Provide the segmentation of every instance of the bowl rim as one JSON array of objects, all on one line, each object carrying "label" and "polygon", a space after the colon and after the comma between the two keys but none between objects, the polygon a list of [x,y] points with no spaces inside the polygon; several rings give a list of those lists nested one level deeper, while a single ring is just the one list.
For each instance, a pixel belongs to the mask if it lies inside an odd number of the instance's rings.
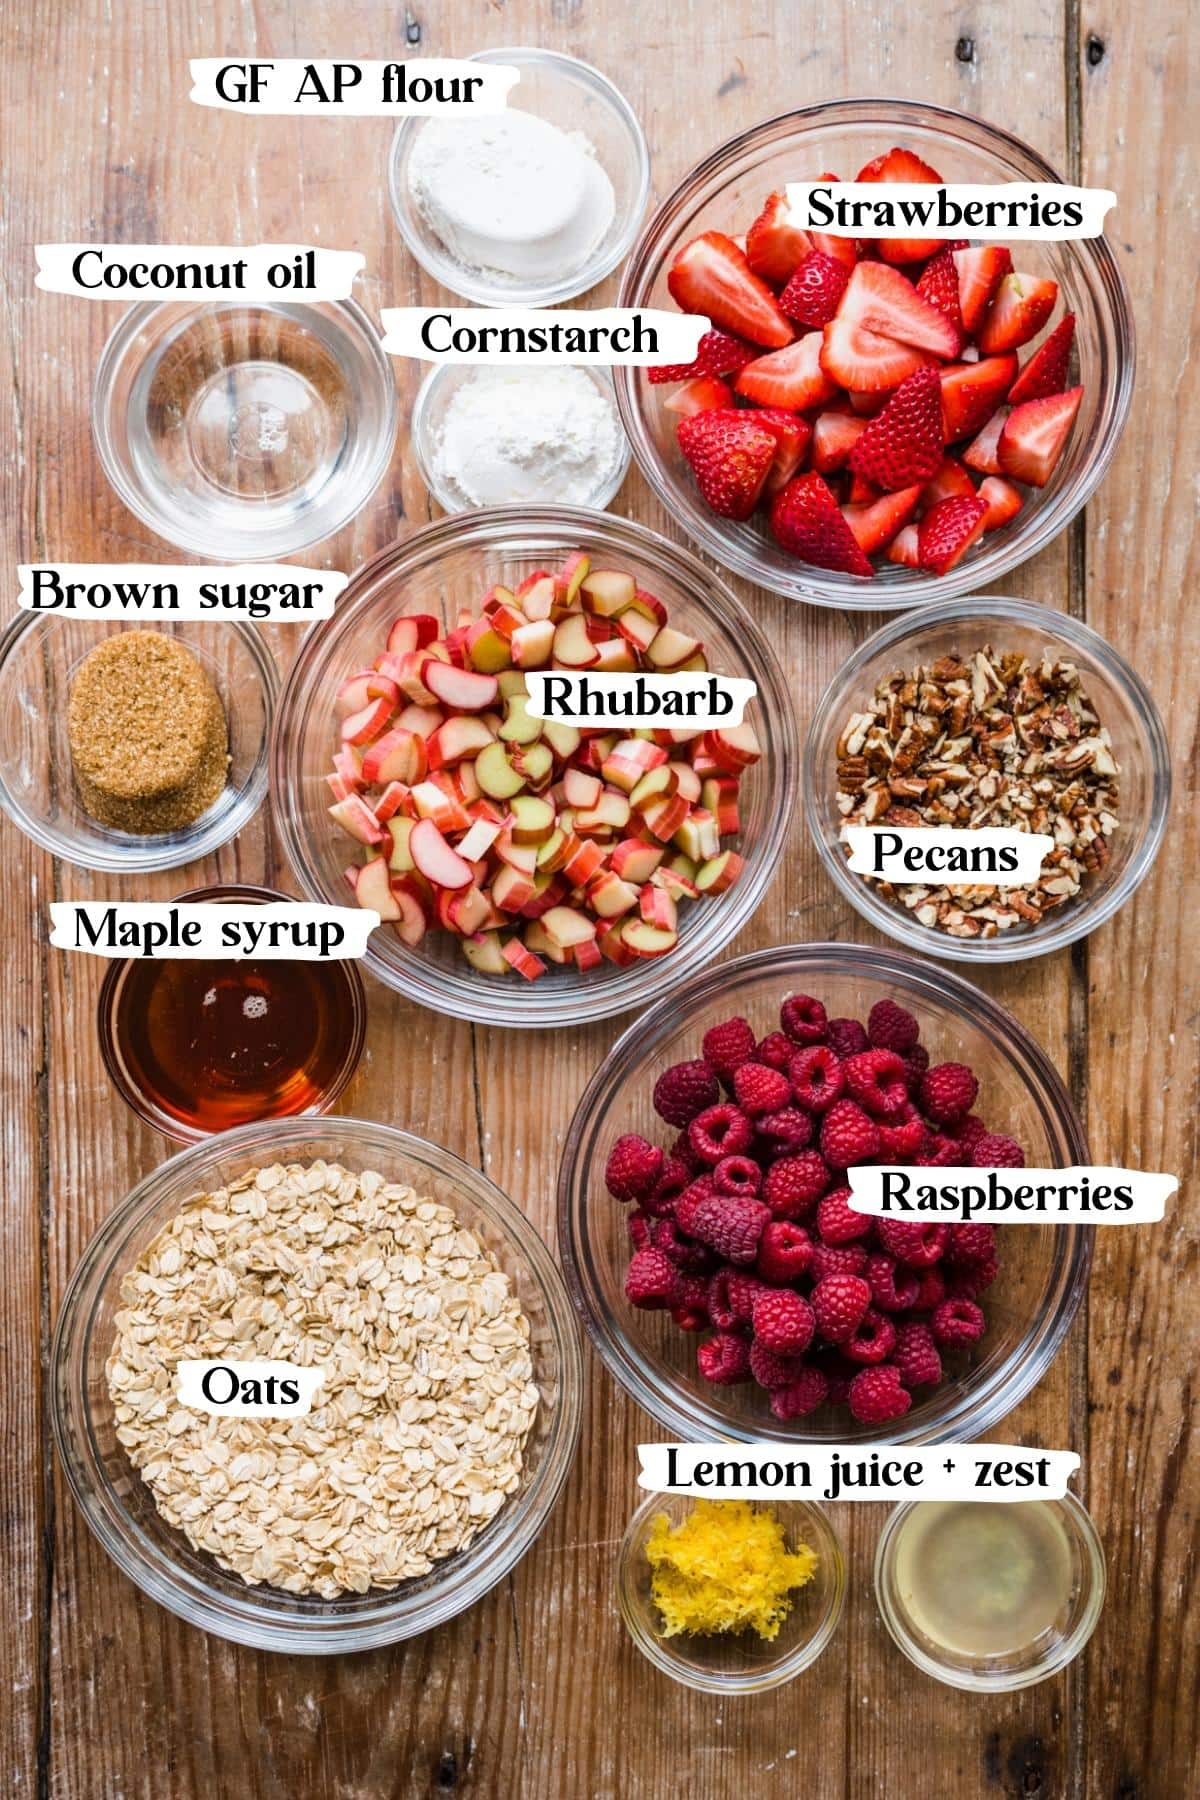
[{"label": "bowl rim", "polygon": [[[1009,574],[1056,539],[1092,496],[1108,469],[1128,419],[1136,370],[1136,330],[1127,284],[1106,236],[1071,245],[1083,269],[1096,269],[1090,281],[1106,296],[1119,351],[1112,383],[1110,418],[1092,461],[1080,471],[1071,488],[1053,491],[1050,505],[1028,509],[1028,538],[998,532],[1004,542],[987,554],[970,559],[945,574],[909,581],[905,570],[886,581],[841,577],[798,561],[796,573],[764,567],[757,553],[725,540],[697,505],[680,513],[680,496],[640,425],[639,371],[626,367],[615,370],[618,407],[639,469],[657,498],[694,541],[723,568],[791,600],[849,611],[890,612],[952,598]],[[720,173],[726,163],[758,145],[791,130],[881,120],[882,124],[940,129],[1025,160],[1041,179],[1058,183],[1064,179],[1051,163],[1016,134],[972,114],[931,102],[879,95],[864,95],[817,103],[775,114],[726,139],[692,167],[660,202],[628,253],[617,303],[624,308],[647,304],[649,249],[655,245],[657,263],[666,257],[658,243],[681,200]]]},{"label": "bowl rim", "polygon": [[[489,1176],[444,1147],[390,1125],[351,1116],[331,1115],[253,1122],[184,1147],[144,1175],[99,1225],[80,1256],[63,1291],[53,1334],[48,1383],[52,1433],[67,1485],[94,1536],[123,1573],[143,1592],[191,1625],[254,1648],[317,1655],[344,1653],[387,1645],[433,1628],[475,1604],[522,1560],[548,1521],[574,1461],[582,1422],[586,1379],[578,1329],[556,1261],[531,1221]],[[376,1604],[347,1620],[330,1611],[313,1618],[274,1617],[256,1596],[277,1591],[246,1586],[243,1594],[218,1595],[206,1579],[182,1571],[162,1552],[151,1556],[129,1527],[127,1511],[97,1471],[100,1459],[85,1387],[84,1348],[90,1340],[103,1289],[137,1227],[194,1192],[192,1171],[258,1150],[302,1151],[305,1142],[340,1135],[365,1152],[382,1141],[391,1153],[431,1167],[456,1181],[504,1233],[537,1286],[560,1366],[544,1455],[533,1483],[496,1516],[511,1515],[507,1531],[480,1556],[486,1533],[445,1563],[451,1574],[406,1608],[402,1589],[379,1590]]]},{"label": "bowl rim", "polygon": [[[1119,650],[1083,620],[1041,604],[1006,595],[984,593],[938,601],[902,615],[876,630],[849,654],[825,688],[812,713],[802,753],[801,778],[804,816],[823,868],[860,916],[910,951],[952,961],[980,965],[1018,962],[1050,953],[1087,936],[1114,917],[1149,874],[1161,846],[1169,818],[1173,779],[1169,745],[1159,712],[1146,684]],[[835,700],[842,709],[847,688],[883,654],[896,650],[931,627],[959,622],[976,626],[985,637],[992,625],[1021,625],[1062,640],[1069,649],[1088,655],[1126,695],[1144,735],[1148,755],[1150,796],[1138,846],[1122,873],[1103,896],[1093,898],[1086,889],[1048,928],[987,940],[958,940],[911,921],[907,913],[879,898],[868,880],[849,871],[846,860],[824,834],[818,814],[820,740],[831,726]]]},{"label": "bowl rim", "polygon": [[[853,963],[856,975],[936,999],[952,996],[971,1016],[1002,1032],[1032,1067],[1045,1092],[1042,1116],[1053,1113],[1059,1134],[1066,1137],[1071,1165],[1088,1163],[1087,1138],[1069,1093],[1045,1051],[1009,1010],[946,967],[891,949],[834,941],[780,945],[744,955],[699,972],[681,988],[640,1015],[620,1036],[590,1077],[568,1127],[559,1168],[557,1236],[564,1277],[588,1339],[616,1383],[660,1426],[689,1442],[776,1442],[787,1445],[826,1441],[758,1419],[744,1423],[714,1416],[703,1402],[686,1395],[672,1376],[658,1372],[619,1324],[607,1321],[590,1272],[584,1219],[592,1201],[587,1173],[622,1070],[656,1037],[719,995],[760,974],[794,975],[798,981],[827,962]],[[934,1425],[903,1419],[889,1422],[887,1442],[931,1444],[976,1438],[1008,1415],[1041,1379],[1055,1358],[1086,1290],[1094,1247],[1091,1229],[1074,1221],[1055,1226],[1047,1311],[1032,1342],[998,1368],[982,1394],[967,1391],[950,1405],[944,1418]],[[857,1432],[848,1420],[839,1441],[867,1445],[882,1440],[877,1433]]]}]

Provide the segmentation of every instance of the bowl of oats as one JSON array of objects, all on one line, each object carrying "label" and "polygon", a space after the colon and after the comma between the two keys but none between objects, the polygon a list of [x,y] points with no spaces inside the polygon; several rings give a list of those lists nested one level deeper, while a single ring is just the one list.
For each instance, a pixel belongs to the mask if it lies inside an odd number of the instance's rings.
[{"label": "bowl of oats", "polygon": [[570,1303],[551,1255],[511,1199],[451,1153],[389,1126],[343,1118],[264,1121],[213,1137],[180,1153],[141,1181],[92,1238],[67,1288],[54,1337],[52,1427],[71,1491],[101,1544],[140,1589],[188,1621],[229,1640],[288,1653],[328,1654],[377,1647],[437,1626],[476,1601],[518,1562],[545,1524],[573,1459],[582,1411],[582,1355]]},{"label": "bowl of oats", "polygon": [[[844,664],[815,710],[806,741],[803,780],[806,816],[822,861],[838,888],[865,919],[912,950],[965,962],[1008,962],[1053,951],[1087,935],[1116,914],[1149,872],[1164,836],[1172,784],[1163,722],[1143,681],[1118,651],[1079,619],[1030,602],[990,595],[935,603],[872,634]],[[1040,834],[1047,842],[1035,875],[1000,868],[995,828]],[[932,828],[956,833],[906,862],[919,842],[896,834]],[[850,867],[851,834],[864,828],[854,862],[866,855],[871,873]],[[896,874],[917,867],[913,880]]]}]

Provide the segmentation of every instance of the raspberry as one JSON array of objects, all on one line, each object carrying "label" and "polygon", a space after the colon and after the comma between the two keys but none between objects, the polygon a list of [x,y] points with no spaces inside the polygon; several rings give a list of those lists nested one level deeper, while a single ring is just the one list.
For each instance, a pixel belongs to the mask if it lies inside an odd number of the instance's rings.
[{"label": "raspberry", "polygon": [[752,1321],[754,1306],[759,1294],[769,1290],[757,1275],[744,1269],[729,1269],[726,1290],[731,1311],[740,1325],[749,1325]]},{"label": "raspberry", "polygon": [[847,1093],[876,1119],[902,1117],[909,1102],[903,1059],[894,1052],[884,1049],[871,1049],[847,1060],[843,1065]]},{"label": "raspberry", "polygon": [[750,1059],[755,1049],[756,1039],[747,1021],[739,1015],[711,1028],[704,1034],[702,1041],[702,1055],[709,1067],[719,1076],[731,1078],[735,1069]]},{"label": "raspberry", "polygon": [[681,1284],[679,1298],[669,1311],[675,1324],[685,1331],[693,1332],[706,1329],[710,1323],[707,1305],[707,1283],[703,1276],[695,1275],[684,1276]]},{"label": "raspberry", "polygon": [[727,1103],[720,1103],[707,1108],[691,1121],[688,1128],[690,1145],[703,1164],[712,1167],[728,1156],[744,1154],[753,1142],[753,1129],[751,1122],[739,1108]]},{"label": "raspberry", "polygon": [[605,1170],[605,1180],[610,1196],[625,1203],[641,1199],[653,1191],[661,1174],[664,1160],[662,1150],[637,1134],[626,1134],[618,1138],[609,1154]]},{"label": "raspberry", "polygon": [[930,1056],[924,1046],[918,1044],[904,1056],[910,1093],[917,1094],[921,1080],[930,1066]]},{"label": "raspberry", "polygon": [[807,1046],[821,1042],[825,1038],[827,1022],[826,1009],[820,1001],[809,996],[793,995],[783,1002],[780,1011],[780,1024],[783,1031],[794,1043]]},{"label": "raspberry", "polygon": [[681,1231],[688,1235],[694,1235],[693,1231],[695,1211],[700,1202],[716,1192],[715,1182],[711,1174],[706,1173],[691,1182],[674,1203],[674,1220]]},{"label": "raspberry", "polygon": [[929,1326],[919,1322],[905,1322],[898,1325],[892,1358],[903,1384],[908,1387],[937,1384],[942,1378],[941,1360]]},{"label": "raspberry", "polygon": [[813,1252],[812,1243],[803,1227],[789,1220],[773,1220],[764,1227],[759,1243],[756,1261],[757,1272],[767,1282],[781,1284],[795,1280],[808,1268]]},{"label": "raspberry", "polygon": [[810,1302],[819,1335],[828,1343],[842,1344],[853,1335],[866,1312],[871,1300],[871,1289],[861,1277],[848,1275],[830,1275],[817,1282],[810,1296]]},{"label": "raspberry", "polygon": [[927,1128],[918,1115],[898,1123],[880,1121],[879,1129],[881,1157],[889,1163],[904,1162],[920,1154],[927,1138]]},{"label": "raspberry", "polygon": [[971,1149],[987,1134],[987,1128],[983,1120],[973,1113],[967,1116],[948,1128],[945,1135],[952,1137],[956,1143]]},{"label": "raspberry", "polygon": [[915,1270],[898,1264],[893,1258],[883,1253],[875,1253],[869,1257],[864,1273],[870,1287],[874,1306],[885,1312],[905,1312],[916,1306],[920,1289],[920,1278]]},{"label": "raspberry", "polygon": [[831,1167],[844,1169],[856,1164],[876,1160],[879,1152],[879,1131],[873,1120],[853,1101],[839,1100],[826,1114],[822,1124],[820,1142],[822,1152]]},{"label": "raspberry", "polygon": [[1025,1156],[1022,1147],[1011,1138],[1004,1135],[984,1133],[974,1145],[971,1152],[972,1163],[976,1168],[991,1167],[1019,1168],[1025,1166]]},{"label": "raspberry", "polygon": [[870,1010],[867,1026],[867,1036],[872,1046],[897,1052],[902,1056],[913,1048],[919,1039],[920,1025],[913,1015],[893,1001],[885,998],[875,1003]]},{"label": "raspberry", "polygon": [[697,1352],[697,1364],[704,1379],[716,1385],[734,1385],[750,1379],[749,1347],[742,1337],[728,1333],[720,1333],[700,1346]]},{"label": "raspberry", "polygon": [[754,1339],[766,1348],[782,1356],[802,1355],[811,1343],[815,1328],[814,1312],[809,1303],[788,1288],[768,1288],[757,1296],[754,1302],[752,1320]]},{"label": "raspberry", "polygon": [[721,1332],[736,1330],[738,1319],[732,1304],[730,1294],[730,1279],[736,1272],[726,1266],[713,1274],[708,1282],[707,1304],[712,1324]]},{"label": "raspberry", "polygon": [[838,1018],[828,1021],[827,1042],[838,1058],[844,1059],[864,1051],[869,1047],[867,1032],[858,1020],[846,1018]]},{"label": "raspberry", "polygon": [[747,1264],[753,1261],[763,1228],[771,1216],[769,1209],[755,1198],[714,1195],[700,1203],[693,1216],[694,1234],[730,1263]]},{"label": "raspberry", "polygon": [[945,1301],[934,1310],[929,1324],[935,1341],[940,1346],[955,1347],[973,1344],[982,1337],[985,1327],[985,1314],[976,1303],[966,1298],[953,1298]]},{"label": "raspberry", "polygon": [[667,1256],[659,1248],[649,1247],[635,1251],[626,1273],[625,1288],[626,1296],[633,1305],[649,1310],[661,1309],[676,1304],[680,1289],[680,1273]]},{"label": "raspberry", "polygon": [[929,1312],[939,1305],[946,1296],[946,1277],[941,1267],[937,1264],[921,1271],[917,1296],[913,1303],[913,1310],[921,1312]]},{"label": "raspberry", "polygon": [[960,1165],[962,1158],[962,1150],[958,1143],[953,1139],[941,1134],[934,1133],[928,1135],[922,1147],[913,1159],[916,1166],[950,1167]]},{"label": "raspberry", "polygon": [[995,1255],[995,1228],[989,1223],[957,1223],[950,1227],[950,1239],[945,1254],[945,1263],[954,1268],[969,1267],[985,1263]]},{"label": "raspberry", "polygon": [[692,1180],[692,1173],[683,1163],[672,1157],[667,1159],[654,1189],[641,1202],[643,1209],[656,1217],[672,1217],[676,1201]]},{"label": "raspberry", "polygon": [[819,1154],[813,1150],[806,1150],[795,1156],[781,1159],[773,1163],[767,1171],[762,1192],[765,1201],[776,1218],[795,1218],[808,1213],[828,1187],[830,1179],[829,1170]]},{"label": "raspberry", "polygon": [[857,1244],[833,1247],[818,1242],[813,1248],[809,1271],[812,1279],[818,1281],[830,1276],[859,1276],[864,1274],[868,1260],[868,1252],[864,1246]]},{"label": "raspberry", "polygon": [[829,1395],[829,1384],[825,1375],[817,1368],[806,1366],[788,1386],[774,1389],[770,1395],[771,1412],[782,1421],[804,1416],[816,1411]]},{"label": "raspberry", "polygon": [[768,1067],[785,1072],[795,1052],[795,1047],[791,1040],[781,1031],[777,1030],[767,1035],[755,1048],[753,1060]]},{"label": "raspberry", "polygon": [[763,1152],[770,1158],[797,1153],[810,1145],[814,1134],[814,1123],[809,1114],[794,1106],[787,1106],[781,1110],[755,1120],[756,1136]]},{"label": "raspberry", "polygon": [[844,1092],[845,1080],[842,1064],[829,1045],[819,1045],[796,1053],[789,1064],[788,1073],[794,1095],[799,1105],[814,1113],[824,1113]]},{"label": "raspberry", "polygon": [[997,1258],[993,1255],[987,1261],[952,1271],[944,1292],[952,1299],[974,1300],[993,1283],[998,1272]]},{"label": "raspberry", "polygon": [[737,1103],[747,1115],[753,1118],[774,1113],[786,1106],[791,1098],[791,1087],[786,1074],[758,1063],[748,1062],[735,1069],[733,1076],[733,1092]]},{"label": "raspberry", "polygon": [[853,1242],[869,1235],[873,1222],[870,1216],[854,1211],[849,1206],[850,1188],[840,1188],[826,1194],[820,1201],[817,1208],[817,1227],[822,1241],[827,1245],[840,1245]]},{"label": "raspberry", "polygon": [[945,1223],[888,1218],[880,1218],[878,1222],[878,1236],[883,1249],[908,1266],[920,1269],[929,1267],[943,1256],[950,1237],[950,1227]]},{"label": "raspberry", "polygon": [[762,1172],[758,1164],[750,1157],[742,1155],[732,1155],[722,1159],[712,1171],[712,1179],[716,1191],[725,1194],[754,1196],[758,1193],[762,1183]]},{"label": "raspberry", "polygon": [[635,1250],[647,1247],[651,1243],[652,1217],[640,1209],[636,1209],[627,1215],[627,1224],[631,1242]]},{"label": "raspberry", "polygon": [[904,1415],[911,1406],[911,1395],[901,1384],[900,1375],[895,1365],[886,1362],[875,1367],[862,1369],[851,1381],[848,1393],[848,1403],[853,1417],[861,1423],[884,1423]]},{"label": "raspberry", "polygon": [[931,1067],[921,1079],[919,1093],[922,1108],[928,1118],[939,1124],[951,1123],[969,1113],[978,1093],[978,1082],[973,1072],[963,1064],[948,1062]]},{"label": "raspberry", "polygon": [[786,1386],[799,1377],[805,1365],[798,1357],[782,1356],[766,1348],[760,1341],[752,1340],[750,1347],[750,1365],[752,1376],[761,1388],[770,1390]]},{"label": "raspberry", "polygon": [[651,1242],[667,1256],[682,1273],[707,1275],[711,1268],[713,1259],[711,1253],[707,1247],[682,1235],[675,1221],[668,1219],[655,1220],[651,1230]]},{"label": "raspberry", "polygon": [[869,1307],[852,1336],[843,1345],[844,1354],[857,1364],[876,1364],[886,1360],[894,1347],[897,1336],[896,1327],[887,1315]]},{"label": "raspberry", "polygon": [[653,1090],[653,1104],[656,1111],[667,1123],[680,1127],[686,1126],[696,1115],[717,1102],[720,1096],[718,1081],[706,1062],[697,1059],[672,1065],[658,1077]]},{"label": "raspberry", "polygon": [[699,1171],[702,1167],[691,1146],[685,1127],[679,1130],[667,1152],[668,1160],[674,1159],[692,1170]]}]

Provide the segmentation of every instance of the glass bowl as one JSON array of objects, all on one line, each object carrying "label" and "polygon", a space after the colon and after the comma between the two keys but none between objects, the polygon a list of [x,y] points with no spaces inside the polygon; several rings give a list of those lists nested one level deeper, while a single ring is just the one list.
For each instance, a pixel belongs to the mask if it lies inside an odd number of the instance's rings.
[{"label": "glass bowl", "polygon": [[658,1074],[677,1061],[697,1057],[705,1030],[734,1014],[744,1014],[760,1037],[777,1027],[780,1003],[791,993],[815,994],[831,1015],[865,1018],[875,1000],[892,997],[917,1016],[932,1060],[965,1060],[980,1078],[979,1110],[992,1129],[1010,1132],[1023,1143],[1031,1167],[1068,1167],[1089,1161],[1082,1128],[1063,1084],[1044,1053],[1010,1013],[955,975],[898,953],[852,945],[818,944],[779,947],[739,958],[699,976],[645,1014],[618,1039],[584,1091],[568,1131],[558,1183],[558,1240],[568,1287],[595,1348],[610,1372],[642,1408],[678,1440],[801,1443],[966,1441],[983,1435],[1028,1393],[1049,1367],[1085,1290],[1092,1252],[1092,1231],[1078,1224],[1040,1223],[1001,1233],[999,1273],[984,1302],[989,1326],[975,1354],[945,1358],[946,1378],[935,1390],[918,1390],[909,1413],[882,1426],[858,1423],[843,1406],[784,1424],[772,1415],[763,1392],[752,1384],[717,1387],[703,1381],[695,1364],[700,1334],[682,1332],[667,1314],[633,1308],[623,1294],[630,1249],[626,1208],[609,1197],[603,1177],[608,1154],[619,1135],[635,1131],[666,1145],[675,1135],[652,1110],[651,1095]]},{"label": "glass bowl", "polygon": [[[410,440],[423,481],[441,508],[450,515],[474,509],[474,502],[440,475],[438,468],[438,449],[448,407],[463,384],[485,370],[462,364],[439,364],[430,369],[417,392],[410,422]],[[631,458],[630,448],[616,411],[612,378],[608,369],[579,366],[578,373],[591,382],[612,410],[617,447],[611,462],[594,466],[590,472],[591,492],[577,503],[601,512],[613,501],[627,474]],[[536,378],[543,372],[516,368],[505,372],[508,379],[519,379],[523,371]],[[558,492],[530,500],[527,504],[549,504],[562,497]]]},{"label": "glass bowl", "polygon": [[[354,1075],[365,1042],[366,998],[362,977],[352,960],[343,958],[299,964],[310,984],[299,1005],[310,1004],[310,1034],[304,1065],[289,1067],[286,1085],[277,1091],[277,1109],[265,1114],[249,1110],[244,1100],[239,1108],[236,1095],[224,1095],[221,1124],[199,1125],[181,1106],[196,1103],[194,1093],[173,1102],[165,1086],[171,1075],[166,1055],[156,1055],[153,1042],[138,1045],[134,1033],[147,1024],[149,993],[172,959],[130,958],[110,961],[97,1000],[97,1027],[101,1053],[108,1075],[127,1106],[147,1124],[178,1143],[196,1143],[210,1138],[215,1131],[266,1118],[320,1116],[330,1111]],[[293,904],[291,896],[262,886],[227,885],[190,890],[177,896],[178,903]],[[154,1065],[164,1072],[163,1092],[155,1092]],[[314,1070],[330,1070],[318,1089]],[[221,970],[220,962],[202,964],[206,970]],[[315,1095],[307,1105],[300,1104],[310,1092]],[[210,1091],[216,1101],[215,1081]]]},{"label": "glass bowl", "polygon": [[614,187],[615,210],[607,231],[580,268],[526,281],[492,270],[468,267],[450,254],[415,203],[408,181],[408,163],[425,119],[404,120],[397,129],[389,153],[388,181],[392,210],[403,239],[417,262],[447,290],[479,305],[518,307],[553,306],[588,291],[606,277],[626,255],[644,216],[650,185],[650,158],[642,129],[627,100],[607,77],[588,64],[566,54],[530,47],[512,47],[478,51],[468,61],[516,66],[521,80],[509,93],[508,107],[527,111],[566,132],[584,134]]},{"label": "glass bowl", "polygon": [[290,555],[334,533],[360,510],[390,465],[399,407],[393,370],[367,312],[350,300],[335,303],[153,302],[126,307],[103,349],[96,377],[92,410],[93,433],[105,474],[122,500],[151,530],[181,548],[211,560],[264,560]]},{"label": "glass bowl", "polygon": [[[895,620],[866,640],[844,663],[813,712],[805,748],[803,779],[806,816],[821,860],[839,890],[866,920],[913,951],[970,963],[1010,962],[1060,949],[1114,917],[1148,873],[1165,834],[1171,787],[1169,750],[1159,714],[1143,682],[1115,649],[1083,622],[1038,604],[988,594],[924,607],[917,618]],[[1047,648],[1077,664],[1102,724],[1109,730],[1120,771],[1120,824],[1108,843],[1111,857],[1103,870],[1087,879],[1079,894],[1030,928],[1016,927],[991,939],[958,939],[919,923],[910,912],[878,895],[872,880],[849,870],[837,806],[836,743],[848,717],[869,702],[878,682],[896,669],[911,669],[956,649],[966,656],[990,642],[996,650],[1017,649],[1036,659]]]},{"label": "glass bowl", "polygon": [[1052,1509],[1062,1527],[1070,1549],[1071,1591],[1054,1622],[1024,1651],[989,1657],[941,1645],[925,1631],[913,1615],[898,1572],[898,1554],[906,1522],[924,1503],[911,1501],[892,1510],[877,1543],[874,1577],[876,1598],[886,1628],[903,1653],[919,1670],[948,1686],[981,1693],[1005,1693],[1033,1685],[1060,1672],[1081,1653],[1095,1630],[1105,1600],[1106,1578],[1104,1551],[1093,1521],[1081,1502],[1069,1490],[1061,1500],[1005,1503],[1014,1505],[1037,1504]]},{"label": "glass bowl", "polygon": [[[105,1221],[84,1252],[64,1295],[52,1348],[51,1405],[55,1440],[73,1496],[103,1547],[140,1589],[183,1619],[228,1640],[291,1654],[328,1654],[375,1648],[433,1628],[476,1602],[517,1564],[545,1525],[573,1459],[580,1424],[583,1388],[582,1362],[575,1324],[559,1273],[545,1245],[514,1203],[481,1174],[447,1151],[392,1127],[349,1118],[321,1120],[274,1120],[242,1127],[180,1152],[141,1181]],[[520,1487],[467,1548],[399,1587],[324,1600],[246,1584],[199,1551],[160,1518],[152,1497],[116,1439],[104,1367],[111,1344],[122,1276],[188,1198],[274,1160],[309,1161],[320,1158],[408,1183],[453,1209],[507,1272],[532,1328],[531,1353],[541,1401],[526,1447]]]},{"label": "glass bowl", "polygon": [[616,1574],[617,1598],[621,1617],[635,1645],[652,1664],[675,1681],[699,1691],[722,1695],[764,1692],[790,1682],[821,1655],[837,1629],[845,1600],[846,1574],[843,1550],[825,1512],[817,1505],[802,1501],[770,1501],[769,1510],[780,1520],[789,1549],[803,1543],[815,1552],[818,1564],[810,1582],[794,1594],[791,1609],[774,1640],[764,1641],[751,1631],[729,1634],[663,1637],[651,1590],[651,1571],[645,1549],[655,1517],[664,1513],[674,1527],[689,1515],[695,1503],[690,1496],[651,1493],[642,1501],[630,1520],[619,1550]]},{"label": "glass bowl", "polygon": [[11,621],[0,641],[0,803],[16,825],[45,850],[79,867],[124,874],[170,869],[195,861],[229,841],[254,817],[267,789],[268,737],[278,686],[277,668],[259,628],[236,622],[199,622],[152,626],[173,635],[198,657],[217,689],[228,719],[230,764],[227,785],[215,804],[191,824],[171,832],[142,835],[126,833],[102,825],[84,809],[73,780],[68,735],[68,698],[79,663],[105,637],[123,630],[148,629],[146,623],[23,612]]},{"label": "glass bowl", "polygon": [[[987,534],[951,572],[939,577],[883,561],[873,580],[824,571],[797,561],[773,541],[760,515],[743,524],[720,519],[705,507],[675,441],[675,416],[663,409],[671,388],[651,385],[645,370],[618,370],[617,397],[638,465],[672,517],[720,564],[776,593],[812,603],[852,610],[890,611],[960,594],[995,580],[1045,547],[1077,513],[1095,489],[1111,460],[1128,412],[1134,376],[1134,329],[1126,287],[1112,252],[1103,237],[1073,242],[1013,244],[1017,266],[1032,274],[1052,276],[1060,284],[1060,308],[1076,312],[1077,379],[1086,389],[1071,438],[1047,487],[1030,491],[1011,525]],[[847,176],[898,142],[930,161],[949,183],[1058,182],[1059,175],[1041,156],[1009,133],[958,112],[924,103],[866,98],[819,104],[768,120],[718,147],[680,183],[649,221],[626,263],[619,305],[672,307],[666,276],[677,253],[690,238],[708,228],[743,234],[771,191],[831,169]]]},{"label": "glass bowl", "polygon": [[461,605],[476,611],[488,586],[557,564],[576,547],[632,573],[667,605],[671,621],[704,640],[715,672],[755,679],[759,695],[748,710],[764,749],[762,759],[745,772],[739,796],[742,830],[737,846],[747,864],[736,884],[718,899],[680,905],[680,941],[670,955],[620,969],[607,961],[587,972],[552,966],[536,983],[473,970],[450,934],[430,931],[417,949],[406,948],[394,930],[381,926],[369,939],[365,965],[385,984],[440,1012],[481,1023],[527,1027],[570,1026],[620,1013],[673,990],[726,946],[756,910],[776,869],[785,842],[797,781],[793,706],[784,674],[764,636],[722,581],[688,553],[633,522],[579,508],[491,508],[440,521],[387,548],[357,572],[338,604],[336,616],[307,634],[288,676],[273,735],[271,759],[274,812],[285,856],[308,899],[345,904],[344,868],[355,846],[331,820],[325,775],[336,743],[333,698],[341,681],[373,662],[397,614],[438,610],[451,621]]}]

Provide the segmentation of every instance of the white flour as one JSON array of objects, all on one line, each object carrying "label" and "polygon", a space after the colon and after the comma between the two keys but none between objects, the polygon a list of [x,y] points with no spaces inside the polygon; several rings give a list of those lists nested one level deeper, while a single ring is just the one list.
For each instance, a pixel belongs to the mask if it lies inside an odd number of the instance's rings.
[{"label": "white flour", "polygon": [[583,369],[561,365],[540,369],[482,368],[464,380],[449,402],[433,456],[435,478],[463,508],[544,501],[581,505],[596,504],[614,475],[625,443],[614,400]]}]

